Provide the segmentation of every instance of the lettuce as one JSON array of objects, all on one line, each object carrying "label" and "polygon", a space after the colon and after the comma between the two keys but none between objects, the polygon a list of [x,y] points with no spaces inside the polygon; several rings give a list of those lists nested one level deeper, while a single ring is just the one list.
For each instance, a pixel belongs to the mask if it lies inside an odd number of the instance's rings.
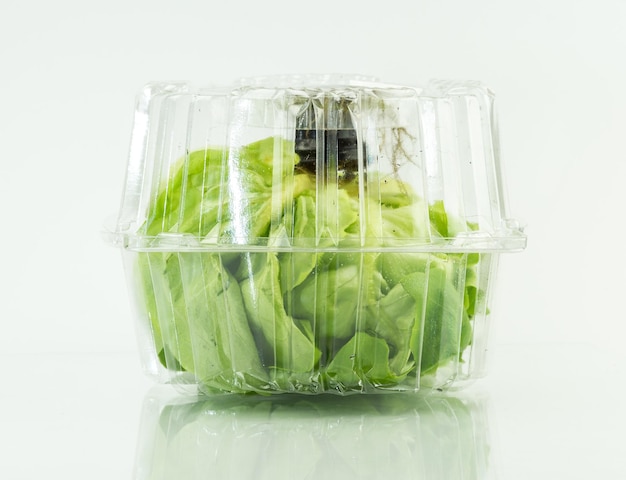
[{"label": "lettuce", "polygon": [[[476,277],[479,255],[419,253],[394,250],[393,246],[402,240],[454,236],[453,226],[462,224],[446,212],[441,201],[428,206],[407,185],[394,176],[355,176],[339,181],[316,181],[315,174],[299,168],[293,143],[277,138],[268,138],[232,151],[216,148],[192,152],[167,171],[149,206],[147,220],[139,232],[153,243],[137,254],[136,264],[144,308],[152,331],[156,356],[167,369],[199,383],[204,392],[341,392],[415,388],[418,376],[435,375],[440,367],[457,363],[472,339],[472,320],[480,294]],[[193,237],[199,249],[173,249],[162,242],[169,234]]]}]

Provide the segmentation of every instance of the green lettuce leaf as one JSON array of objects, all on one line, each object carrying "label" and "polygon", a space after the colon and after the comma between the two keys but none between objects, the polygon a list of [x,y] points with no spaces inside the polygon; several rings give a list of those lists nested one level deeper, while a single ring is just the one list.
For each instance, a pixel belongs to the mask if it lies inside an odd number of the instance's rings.
[{"label": "green lettuce leaf", "polygon": [[251,388],[263,389],[267,382],[267,374],[261,363],[254,339],[247,321],[239,285],[224,267],[216,254],[174,253],[142,253],[143,261],[148,263],[153,281],[153,294],[147,297],[157,300],[149,305],[150,318],[155,331],[159,331],[163,349],[162,358],[167,365],[179,370],[191,372],[209,389],[236,391],[245,391]]},{"label": "green lettuce leaf", "polygon": [[[280,275],[279,263],[275,254],[269,253],[250,254],[265,257],[266,261],[257,271],[252,271],[248,278],[242,282],[241,287],[247,317],[251,325],[262,337],[264,341],[262,351],[266,364],[295,373],[312,372],[315,364],[319,357],[319,352],[310,338],[302,331],[298,327],[291,317],[286,313],[280,288],[279,273]],[[251,261],[250,268],[254,268]]]},{"label": "green lettuce leaf", "polygon": [[358,332],[339,350],[326,369],[326,374],[330,389],[341,391],[345,389],[367,389],[367,386],[382,387],[396,384],[402,380],[408,372],[399,375],[392,370],[390,363],[390,351],[389,346],[384,339],[376,337],[365,332]]}]

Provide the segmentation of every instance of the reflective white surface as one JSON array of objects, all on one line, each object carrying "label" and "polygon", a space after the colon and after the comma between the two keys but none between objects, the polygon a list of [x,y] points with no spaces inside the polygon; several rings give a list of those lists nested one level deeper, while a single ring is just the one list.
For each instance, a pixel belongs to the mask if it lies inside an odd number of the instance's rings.
[{"label": "reflective white surface", "polygon": [[136,466],[136,479],[163,480],[173,478],[196,480],[205,478],[236,479],[319,479],[440,478],[481,479],[492,478],[485,398],[479,397],[471,400],[443,396],[424,398],[402,395],[335,397],[214,398],[197,400],[193,402],[165,398],[156,391],[146,399],[140,437],[140,448]]},{"label": "reflective white surface", "polygon": [[191,480],[204,479],[334,479],[541,479],[626,478],[626,414],[623,405],[624,372],[616,357],[587,345],[546,344],[538,345],[502,345],[496,350],[490,375],[467,389],[441,396],[311,397],[252,398],[222,397],[196,399],[181,394],[168,387],[154,385],[138,371],[136,354],[2,355],[3,364],[10,366],[6,385],[20,388],[3,388],[0,416],[2,451],[0,458],[0,478],[15,479],[52,478],[75,479]]}]

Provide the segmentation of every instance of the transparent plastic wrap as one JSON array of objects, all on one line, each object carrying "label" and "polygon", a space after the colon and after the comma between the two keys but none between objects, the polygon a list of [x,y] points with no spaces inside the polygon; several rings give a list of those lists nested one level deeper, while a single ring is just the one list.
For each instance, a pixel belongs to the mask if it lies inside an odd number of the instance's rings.
[{"label": "transparent plastic wrap", "polygon": [[186,85],[155,84],[147,86],[138,100],[125,192],[118,221],[108,238],[122,248],[137,315],[145,369],[165,382],[198,386],[201,392],[338,393],[443,389],[483,373],[491,312],[489,306],[499,253],[522,250],[527,240],[516,222],[508,217],[504,200],[492,92],[477,83],[432,82],[424,89],[383,84],[355,77],[275,77],[246,80],[231,88],[195,89]]}]

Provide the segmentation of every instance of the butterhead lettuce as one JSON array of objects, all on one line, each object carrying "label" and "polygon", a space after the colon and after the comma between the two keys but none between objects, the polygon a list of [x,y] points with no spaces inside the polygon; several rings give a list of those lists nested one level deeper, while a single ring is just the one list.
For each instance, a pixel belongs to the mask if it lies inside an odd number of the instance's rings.
[{"label": "butterhead lettuce", "polygon": [[[205,392],[345,392],[384,389],[415,389],[421,376],[435,374],[442,365],[454,365],[470,343],[475,306],[480,293],[476,279],[479,255],[412,252],[393,247],[404,240],[454,236],[453,225],[460,221],[451,219],[440,201],[428,206],[406,183],[392,175],[354,175],[344,180],[317,182],[314,173],[299,169],[293,143],[277,138],[270,138],[234,150],[215,148],[192,152],[166,172],[149,205],[147,220],[140,231],[151,243],[139,253],[136,265],[140,278],[143,306],[152,330],[156,356],[166,368],[194,378]],[[167,248],[161,240],[169,236],[189,236],[195,240],[191,249]]]}]

